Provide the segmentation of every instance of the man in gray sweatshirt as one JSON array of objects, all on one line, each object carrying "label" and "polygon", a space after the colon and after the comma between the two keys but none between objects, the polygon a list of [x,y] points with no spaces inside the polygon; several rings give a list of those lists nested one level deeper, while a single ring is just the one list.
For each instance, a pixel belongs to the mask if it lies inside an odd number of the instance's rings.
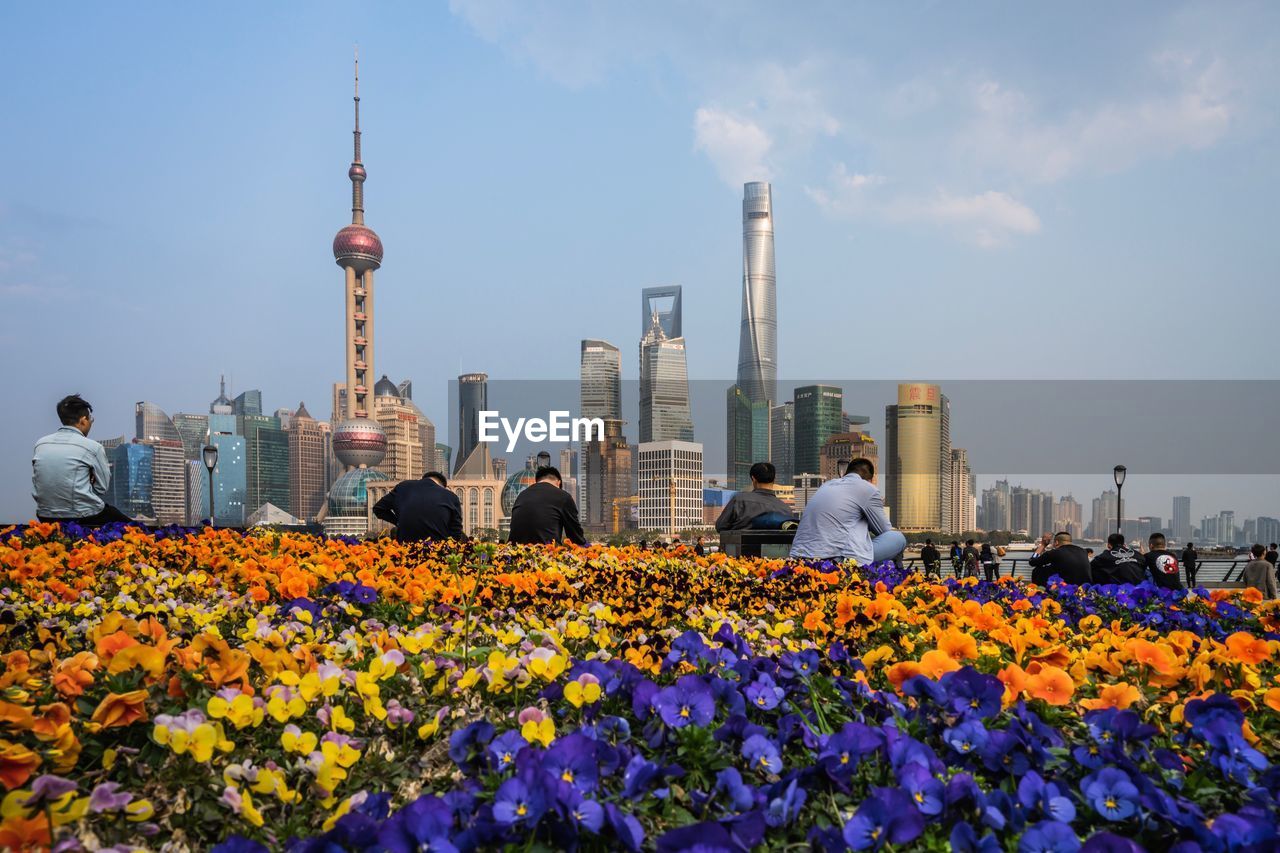
[{"label": "man in gray sweatshirt", "polygon": [[767,461],[753,464],[749,472],[752,484],[752,491],[738,491],[725,507],[716,522],[716,531],[755,529],[777,529],[783,523],[794,518],[792,510],[776,496],[773,490],[776,476],[775,466]]},{"label": "man in gray sweatshirt", "polygon": [[1277,598],[1277,585],[1274,570],[1270,563],[1264,559],[1265,549],[1261,544],[1254,544],[1251,549],[1253,560],[1246,565],[1243,572],[1243,580],[1246,586],[1255,588],[1261,591],[1265,600],[1272,600]]}]

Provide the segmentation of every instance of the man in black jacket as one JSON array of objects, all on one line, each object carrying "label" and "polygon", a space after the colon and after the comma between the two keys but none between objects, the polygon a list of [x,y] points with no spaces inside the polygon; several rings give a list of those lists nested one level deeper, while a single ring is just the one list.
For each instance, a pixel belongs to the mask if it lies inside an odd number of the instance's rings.
[{"label": "man in black jacket", "polygon": [[567,537],[573,543],[582,546],[586,544],[575,501],[563,488],[560,472],[554,467],[547,466],[538,469],[535,475],[535,483],[519,494],[513,506],[508,541],[514,544],[554,544]]},{"label": "man in black jacket", "polygon": [[729,501],[715,523],[717,531],[752,529],[759,526],[762,520],[769,520],[774,528],[793,518],[792,509],[780,500],[774,493],[776,474],[775,466],[768,462],[757,462],[750,469],[752,491],[738,491]]},{"label": "man in black jacket", "polygon": [[1038,546],[1034,555],[1028,560],[1032,570],[1031,582],[1044,587],[1052,576],[1058,576],[1065,582],[1073,584],[1082,584],[1092,581],[1088,557],[1084,549],[1073,544],[1071,534],[1064,531],[1056,534],[1053,539],[1053,548],[1047,548],[1043,540]]},{"label": "man in black jacket", "polygon": [[1126,547],[1124,535],[1113,532],[1108,538],[1107,543],[1108,548],[1094,558],[1090,564],[1092,582],[1096,584],[1139,584],[1146,578],[1145,562],[1142,555]]},{"label": "man in black jacket", "polygon": [[924,566],[926,575],[937,575],[941,578],[941,562],[940,555],[937,549],[933,544],[931,539],[926,539],[925,544],[921,551],[921,560]]},{"label": "man in black jacket", "polygon": [[447,481],[443,473],[431,471],[418,480],[407,480],[398,484],[374,505],[373,512],[376,517],[395,525],[395,537],[402,542],[450,539],[467,540],[463,530],[460,500],[447,486]]},{"label": "man in black jacket", "polygon": [[1198,558],[1198,554],[1194,547],[1194,543],[1188,543],[1181,556],[1183,567],[1186,573],[1188,587],[1195,587]]},{"label": "man in black jacket", "polygon": [[1149,536],[1149,549],[1145,557],[1147,570],[1156,584],[1166,589],[1179,590],[1184,588],[1179,576],[1179,564],[1177,556],[1172,552],[1166,549],[1166,537],[1161,533],[1154,533]]}]

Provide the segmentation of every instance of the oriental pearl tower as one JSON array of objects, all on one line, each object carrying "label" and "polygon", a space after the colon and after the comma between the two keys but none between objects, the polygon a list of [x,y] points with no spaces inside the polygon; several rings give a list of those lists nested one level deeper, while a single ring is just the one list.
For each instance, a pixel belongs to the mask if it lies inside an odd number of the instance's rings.
[{"label": "oriental pearl tower", "polygon": [[346,370],[344,419],[334,430],[332,444],[336,457],[349,470],[334,483],[330,492],[329,515],[362,520],[366,518],[366,484],[372,480],[386,480],[386,475],[374,469],[385,457],[387,446],[386,431],[373,418],[370,378],[374,373],[374,271],[380,267],[383,256],[383,246],[377,234],[364,224],[363,184],[367,175],[361,160],[361,135],[359,122],[358,53],[355,62],[355,91],[354,158],[348,173],[352,186],[352,222],[338,231],[332,243],[335,262],[345,271],[345,360]]}]

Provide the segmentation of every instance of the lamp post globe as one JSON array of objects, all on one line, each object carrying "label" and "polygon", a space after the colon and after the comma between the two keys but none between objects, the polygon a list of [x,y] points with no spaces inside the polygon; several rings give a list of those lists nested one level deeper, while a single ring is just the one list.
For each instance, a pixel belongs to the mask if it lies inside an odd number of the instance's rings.
[{"label": "lamp post globe", "polygon": [[1123,533],[1122,488],[1126,478],[1127,472],[1126,466],[1122,465],[1116,465],[1113,470],[1113,475],[1117,490],[1117,533]]},{"label": "lamp post globe", "polygon": [[214,527],[214,472],[218,460],[219,450],[216,445],[208,444],[203,447],[202,454],[203,461],[208,473],[209,486],[208,495],[210,512],[209,517],[209,526]]}]

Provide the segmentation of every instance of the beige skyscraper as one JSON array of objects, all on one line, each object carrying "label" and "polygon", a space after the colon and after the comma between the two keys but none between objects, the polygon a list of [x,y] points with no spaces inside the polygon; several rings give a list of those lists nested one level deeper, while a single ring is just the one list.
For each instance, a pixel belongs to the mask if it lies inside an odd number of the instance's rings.
[{"label": "beige skyscraper", "polygon": [[878,450],[875,440],[866,432],[851,432],[832,434],[820,448],[819,473],[824,481],[843,476],[848,463],[858,457],[870,459],[877,467],[876,476],[873,481],[878,485],[881,481],[878,458]]},{"label": "beige skyscraper", "polygon": [[954,535],[977,530],[976,493],[976,477],[972,472],[968,459],[967,450],[962,448],[953,448],[951,452],[951,462],[950,485],[951,494],[950,505],[951,513],[947,530]]},{"label": "beige skyscraper", "polygon": [[382,426],[387,436],[387,450],[384,459],[375,467],[395,482],[420,478],[426,470],[421,430],[421,414],[412,401],[401,397],[398,386],[385,375],[376,383],[373,403],[375,420]]},{"label": "beige skyscraper", "polygon": [[938,385],[925,383],[904,383],[898,385],[897,405],[886,406],[886,449],[883,466],[885,504],[891,511],[891,518],[896,528],[910,532],[945,530],[950,521],[951,503],[951,455],[949,402]]},{"label": "beige skyscraper", "polygon": [[328,445],[326,425],[314,420],[302,402],[292,415],[286,432],[289,452],[289,482],[291,503],[294,515],[306,521],[311,521],[318,515],[323,507],[329,480],[327,472],[327,449]]},{"label": "beige skyscraper", "polygon": [[137,441],[154,447],[152,501],[157,523],[161,525],[182,524],[187,521],[187,467],[182,436],[168,415],[157,405],[147,402],[137,402],[135,411]]},{"label": "beige skyscraper", "polygon": [[604,436],[602,440],[594,440],[584,443],[580,464],[583,498],[580,513],[584,527],[599,532],[615,530],[614,513],[620,502],[632,495],[632,450],[622,432],[624,421],[614,418],[604,419]]}]

